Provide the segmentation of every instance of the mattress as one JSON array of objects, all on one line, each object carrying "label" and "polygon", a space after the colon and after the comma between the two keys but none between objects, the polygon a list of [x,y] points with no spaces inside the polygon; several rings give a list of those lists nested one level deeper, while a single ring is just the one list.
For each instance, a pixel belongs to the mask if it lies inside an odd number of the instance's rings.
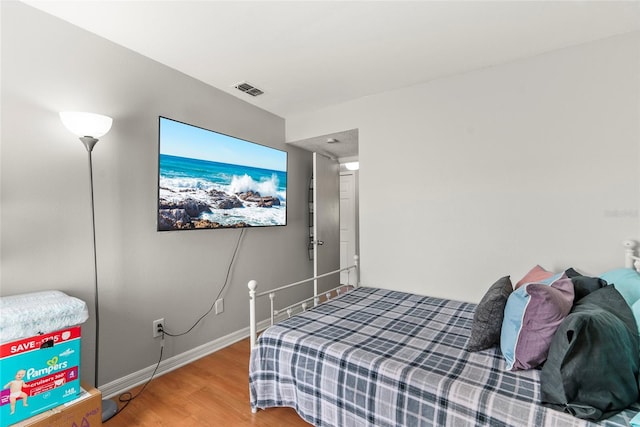
[{"label": "mattress", "polygon": [[[374,426],[378,427],[407,426],[586,426],[596,425],[540,405],[540,370],[509,372],[498,347],[475,353],[466,351],[475,308],[474,304],[372,288],[359,288],[338,298],[313,308],[269,328],[261,334],[250,357],[250,404],[253,409],[285,406],[294,408],[303,419],[316,426]],[[640,407],[636,405],[597,425],[609,426],[627,426]]]},{"label": "mattress", "polygon": [[68,327],[83,324],[88,318],[88,311],[86,303],[78,298],[72,297],[60,291],[52,290],[0,297],[0,344],[37,335],[51,332]]}]

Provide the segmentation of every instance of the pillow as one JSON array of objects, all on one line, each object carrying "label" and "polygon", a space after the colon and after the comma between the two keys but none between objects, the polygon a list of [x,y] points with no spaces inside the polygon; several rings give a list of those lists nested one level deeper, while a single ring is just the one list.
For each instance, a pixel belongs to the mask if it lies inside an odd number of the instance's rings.
[{"label": "pillow", "polygon": [[527,283],[539,282],[554,276],[555,273],[547,271],[539,265],[534,266],[522,279],[517,282],[515,287],[516,289]]},{"label": "pillow", "polygon": [[503,355],[507,363],[507,370],[521,370],[530,369],[538,366],[545,361],[552,338],[556,330],[572,308],[574,297],[574,288],[570,279],[563,273],[547,283],[527,283],[512,292],[507,301],[501,332],[500,344]]},{"label": "pillow", "polygon": [[540,377],[541,393],[541,403],[545,406],[569,413],[579,418],[598,421],[616,414],[638,399],[638,374],[640,361],[636,323],[630,308],[620,293],[612,286],[607,286],[589,294],[577,303],[558,329],[551,343],[547,360],[542,368]]},{"label": "pillow", "polygon": [[632,312],[636,321],[637,326],[639,333],[639,337],[640,335],[640,300],[637,300],[631,307]]},{"label": "pillow", "polygon": [[473,319],[470,338],[467,345],[467,351],[474,352],[484,350],[489,348],[499,343],[505,306],[509,296],[513,290],[512,282],[509,275],[499,279],[491,286],[485,294],[476,308]]},{"label": "pillow", "polygon": [[606,280],[598,277],[592,277],[584,276],[572,268],[565,271],[566,275],[570,278],[574,286],[574,291],[575,295],[574,300],[574,305],[581,299],[592,292],[605,286],[607,286]]},{"label": "pillow", "polygon": [[640,300],[640,274],[633,269],[629,268],[619,268],[603,273],[600,277],[605,280],[610,284],[614,284],[615,287],[625,300],[630,307],[637,301]]}]

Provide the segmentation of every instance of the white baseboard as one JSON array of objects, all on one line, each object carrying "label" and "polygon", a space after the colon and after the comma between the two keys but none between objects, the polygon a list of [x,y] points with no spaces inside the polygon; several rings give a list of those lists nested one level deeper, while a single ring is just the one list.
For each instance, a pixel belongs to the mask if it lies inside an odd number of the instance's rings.
[{"label": "white baseboard", "polygon": [[[226,347],[248,337],[250,333],[249,328],[247,327],[195,348],[174,356],[166,360],[162,360],[154,377],[155,378],[167,373]],[[119,395],[131,389],[148,381],[157,365],[155,364],[148,367],[103,385],[99,387],[104,399],[108,399]],[[270,320],[264,320],[257,324],[258,331],[262,330],[269,326]]]}]

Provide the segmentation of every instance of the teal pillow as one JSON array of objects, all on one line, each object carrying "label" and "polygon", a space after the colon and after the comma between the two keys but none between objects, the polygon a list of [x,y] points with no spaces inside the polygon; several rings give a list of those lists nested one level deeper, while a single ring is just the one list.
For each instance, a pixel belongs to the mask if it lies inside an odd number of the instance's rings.
[{"label": "teal pillow", "polygon": [[639,332],[639,337],[640,335],[640,300],[637,300],[631,307],[632,313],[633,313],[636,320],[637,327]]},{"label": "teal pillow", "polygon": [[629,306],[632,307],[634,303],[640,299],[640,274],[633,269],[629,268],[620,268],[605,272],[600,277],[608,282],[608,284],[613,285],[623,297]]}]

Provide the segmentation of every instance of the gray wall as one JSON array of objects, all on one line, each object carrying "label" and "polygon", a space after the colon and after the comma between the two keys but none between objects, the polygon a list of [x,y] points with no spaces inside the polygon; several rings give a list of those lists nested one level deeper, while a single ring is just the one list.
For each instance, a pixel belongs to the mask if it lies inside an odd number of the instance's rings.
[{"label": "gray wall", "polygon": [[640,34],[636,33],[563,49],[531,58],[445,78],[401,90],[367,97],[310,114],[287,117],[287,140],[293,141],[346,129],[359,128],[360,192],[360,247],[363,284],[477,302],[492,282],[508,273],[516,281],[536,264],[558,271],[571,266],[590,274],[598,274],[607,269],[623,265],[622,239],[639,238],[640,166]]},{"label": "gray wall", "polygon": [[[165,359],[249,326],[247,281],[256,277],[263,286],[299,280],[311,274],[313,268],[307,257],[307,185],[311,170],[311,154],[284,144],[284,120],[155,62],[18,2],[2,1],[1,6],[2,77],[1,182],[1,295],[7,295],[56,288],[89,302],[91,318],[83,327],[81,376],[93,382],[94,329],[91,225],[87,154],[79,140],[65,129],[58,118],[58,111],[75,110],[105,114],[115,118],[112,130],[100,140],[93,152],[101,326],[100,374],[98,384],[102,385],[155,364],[159,354],[159,342],[151,337],[151,321],[164,316],[168,330],[176,332],[186,330],[212,303],[222,285],[240,230],[212,230],[156,233],[158,138],[158,116],[161,115],[289,151],[288,223],[287,227],[247,229],[225,294],[225,313],[208,317],[188,335],[166,341]],[[205,46],[197,46],[200,54],[207,55]]]}]

